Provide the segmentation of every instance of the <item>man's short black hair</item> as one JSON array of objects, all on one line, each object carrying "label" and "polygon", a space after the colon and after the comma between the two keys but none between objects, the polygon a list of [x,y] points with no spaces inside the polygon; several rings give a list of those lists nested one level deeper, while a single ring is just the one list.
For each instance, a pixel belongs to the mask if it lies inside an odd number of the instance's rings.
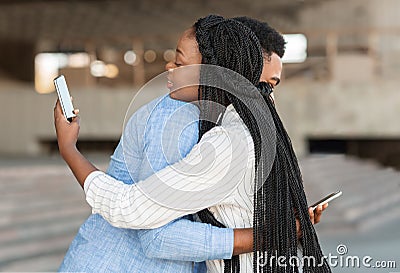
[{"label": "man's short black hair", "polygon": [[263,49],[269,56],[273,53],[275,53],[282,58],[284,54],[285,50],[285,41],[283,35],[276,30],[270,26],[266,22],[262,22],[258,20],[243,16],[245,17],[236,17],[232,19],[240,22],[252,30],[255,34],[259,40],[260,44]]}]

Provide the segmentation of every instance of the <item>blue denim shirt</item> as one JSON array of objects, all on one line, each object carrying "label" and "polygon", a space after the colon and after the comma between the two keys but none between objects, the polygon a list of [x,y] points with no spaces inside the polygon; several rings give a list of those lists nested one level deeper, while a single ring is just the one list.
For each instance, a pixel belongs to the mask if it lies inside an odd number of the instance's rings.
[{"label": "blue denim shirt", "polygon": [[[64,272],[78,271],[83,272],[169,272],[173,273],[186,272],[205,272],[205,263],[194,264],[193,261],[197,262],[208,260],[230,258],[233,251],[233,230],[217,228],[207,224],[193,222],[190,215],[176,220],[160,228],[148,230],[139,230],[121,229],[113,227],[98,214],[92,214],[80,228],[65,257],[59,271]],[[144,179],[167,166],[176,162],[185,156],[198,141],[198,122],[199,112],[195,105],[171,99],[168,95],[157,99],[142,107],[132,116],[127,124],[120,142],[111,158],[110,164],[107,173],[125,183],[130,184]]]}]

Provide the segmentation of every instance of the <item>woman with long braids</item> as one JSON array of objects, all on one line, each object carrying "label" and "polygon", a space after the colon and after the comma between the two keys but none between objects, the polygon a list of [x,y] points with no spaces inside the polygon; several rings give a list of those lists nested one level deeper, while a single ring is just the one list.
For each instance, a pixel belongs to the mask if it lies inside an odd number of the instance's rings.
[{"label": "woman with long braids", "polygon": [[[198,213],[200,219],[213,225],[233,227],[254,227],[253,253],[241,255],[225,261],[208,261],[208,272],[298,272],[299,267],[290,259],[297,256],[298,242],[302,247],[304,256],[312,257],[317,262],[303,265],[303,272],[330,272],[330,268],[324,260],[309,214],[300,171],[290,140],[278,115],[270,96],[272,89],[268,83],[259,81],[263,65],[263,54],[259,43],[253,32],[241,23],[218,16],[208,16],[197,21],[192,30],[197,42],[202,64],[224,67],[223,73],[201,66],[199,91],[200,125],[200,141],[184,160],[168,167],[136,185],[126,185],[99,171],[78,152],[76,145],[79,128],[78,119],[68,123],[63,117],[58,103],[55,112],[55,120],[60,151],[79,182],[85,189],[88,203],[93,207],[93,211],[99,213],[113,225],[126,228],[154,228],[187,214],[197,212],[203,208],[214,206]],[[145,190],[151,189],[161,194],[172,193],[162,184],[168,181],[169,188],[182,189],[170,198],[185,203],[191,201],[202,206],[181,207],[175,200],[155,200]],[[192,195],[196,188],[211,188],[215,193],[224,195],[216,205],[214,196],[205,195],[200,196]],[[213,153],[212,164],[205,164],[204,151]],[[301,238],[299,243],[296,226],[298,220],[301,231]],[[169,201],[178,206],[169,206]]]}]

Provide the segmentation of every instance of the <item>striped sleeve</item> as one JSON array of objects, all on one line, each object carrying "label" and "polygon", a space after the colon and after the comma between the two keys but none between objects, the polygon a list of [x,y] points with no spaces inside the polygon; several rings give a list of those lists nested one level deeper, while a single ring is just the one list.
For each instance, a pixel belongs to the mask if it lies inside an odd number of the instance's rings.
[{"label": "striped sleeve", "polygon": [[84,185],[87,201],[92,208],[94,213],[99,213],[114,226],[123,228],[142,229],[156,228],[164,225],[171,221],[180,217],[220,203],[233,191],[244,177],[249,156],[247,144],[239,134],[230,134],[220,126],[209,131],[184,159],[173,165],[169,166],[137,184],[127,185],[113,178],[102,172],[97,171],[90,174],[87,178]]}]

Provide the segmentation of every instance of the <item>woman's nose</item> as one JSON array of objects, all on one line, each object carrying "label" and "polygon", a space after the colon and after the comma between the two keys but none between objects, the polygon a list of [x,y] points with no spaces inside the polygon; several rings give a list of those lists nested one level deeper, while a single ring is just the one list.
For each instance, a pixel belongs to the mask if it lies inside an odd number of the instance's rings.
[{"label": "woman's nose", "polygon": [[165,70],[167,70],[167,71],[171,69],[174,69],[175,67],[175,66],[174,62],[170,61],[172,62],[168,62],[165,66]]}]

